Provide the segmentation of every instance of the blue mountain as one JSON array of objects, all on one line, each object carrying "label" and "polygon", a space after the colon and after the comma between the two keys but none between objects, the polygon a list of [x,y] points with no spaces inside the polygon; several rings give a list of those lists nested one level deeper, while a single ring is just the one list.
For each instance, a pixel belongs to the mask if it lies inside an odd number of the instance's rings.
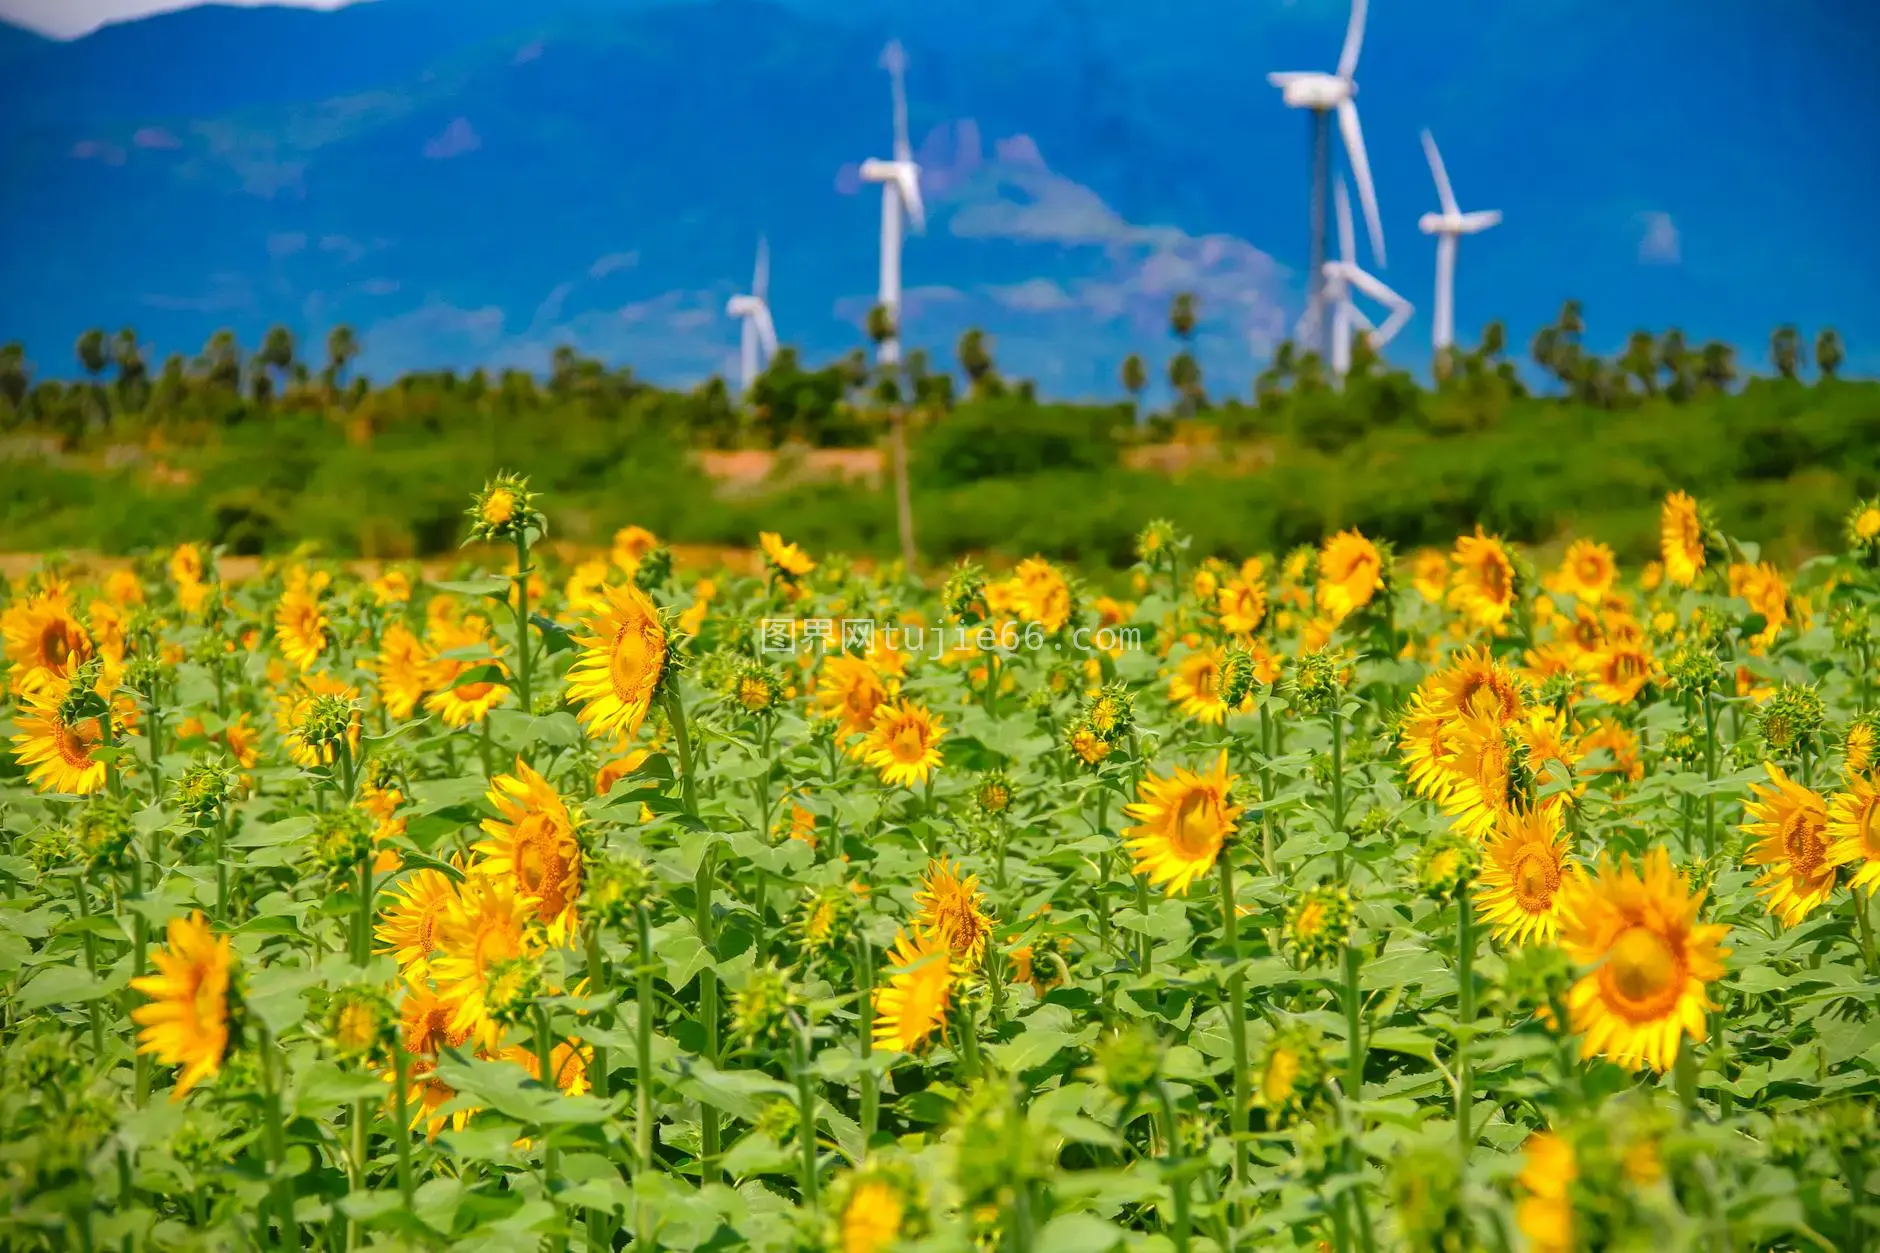
[{"label": "blue mountain", "polygon": [[[133,325],[157,353],[192,352],[223,325],[252,345],[277,321],[312,344],[341,321],[360,331],[368,371],[481,364],[539,368],[559,343],[676,383],[728,369],[737,339],[723,302],[747,283],[759,233],[772,242],[772,303],[781,335],[814,359],[854,347],[873,290],[878,206],[854,167],[890,144],[887,82],[875,60],[890,35],[909,48],[912,132],[924,167],[931,221],[906,250],[908,339],[944,358],[967,325],[989,330],[1002,367],[1059,394],[1112,393],[1123,354],[1169,355],[1166,303],[1182,289],[1201,295],[1200,356],[1212,388],[1241,391],[1300,312],[1306,239],[1307,127],[1263,80],[1266,70],[1331,68],[1343,34],[1343,0],[1165,0],[1153,6],[1046,0],[380,0],[335,11],[201,6],[56,43],[0,24],[0,340],[23,339],[43,373],[71,373],[71,343],[85,327]],[[1502,208],[1506,224],[1462,245],[1457,322],[1465,339],[1498,316],[1518,346],[1570,296],[1585,302],[1591,347],[1612,349],[1636,326],[1729,340],[1756,361],[1775,323],[1839,326],[1857,369],[1880,371],[1880,253],[1868,212],[1880,182],[1866,126],[1880,111],[1880,86],[1866,65],[1880,19],[1862,0],[1771,6],[1748,0],[1671,0],[1661,3],[1376,0],[1359,78],[1361,108],[1389,236],[1387,281],[1427,310],[1434,261],[1415,219],[1436,204],[1416,132],[1434,129],[1465,208]],[[1390,354],[1417,367],[1428,358],[1422,312]]]}]

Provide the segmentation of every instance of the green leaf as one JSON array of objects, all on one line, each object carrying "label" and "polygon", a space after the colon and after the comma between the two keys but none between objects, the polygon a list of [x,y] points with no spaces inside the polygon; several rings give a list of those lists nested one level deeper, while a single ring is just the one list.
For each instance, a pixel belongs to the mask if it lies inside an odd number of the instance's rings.
[{"label": "green leaf", "polygon": [[102,998],[123,987],[127,981],[124,977],[97,979],[78,966],[56,966],[37,976],[19,995],[17,1003],[23,1010],[34,1010],[57,1004],[76,1005]]},{"label": "green leaf", "polygon": [[533,613],[528,620],[542,633],[547,654],[551,656],[576,647],[570,628],[540,613]]},{"label": "green leaf", "polygon": [[314,1063],[298,1076],[291,1105],[297,1116],[316,1116],[357,1100],[376,1100],[385,1097],[390,1089],[385,1081],[370,1074],[322,1061]]},{"label": "green leaf", "polygon": [[1109,1253],[1125,1242],[1126,1236],[1122,1229],[1094,1215],[1085,1213],[1070,1213],[1053,1218],[1038,1235],[1032,1247],[1035,1253]]},{"label": "green leaf", "polygon": [[470,580],[454,581],[432,581],[430,585],[441,591],[470,597],[487,596],[506,601],[513,586],[511,578],[492,575]]},{"label": "green leaf", "polygon": [[438,1075],[447,1084],[484,1106],[538,1127],[602,1122],[608,1117],[610,1106],[590,1096],[570,1097],[540,1085],[516,1064],[468,1059],[451,1049],[439,1056]]}]

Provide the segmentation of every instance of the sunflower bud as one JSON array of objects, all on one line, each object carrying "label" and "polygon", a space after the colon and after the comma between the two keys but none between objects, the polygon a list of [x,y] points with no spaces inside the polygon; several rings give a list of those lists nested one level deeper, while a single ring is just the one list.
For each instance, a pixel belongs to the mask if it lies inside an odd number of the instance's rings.
[{"label": "sunflower bud", "polygon": [[1477,841],[1450,829],[1428,840],[1419,851],[1415,865],[1415,876],[1418,889],[1428,898],[1442,905],[1451,904],[1473,879],[1481,861]]},{"label": "sunflower bud", "polygon": [[1148,523],[1139,534],[1135,542],[1135,552],[1139,562],[1152,568],[1172,558],[1187,548],[1189,541],[1177,531],[1173,523],[1166,519],[1155,519]]},{"label": "sunflower bud", "polygon": [[122,683],[126,687],[136,692],[149,704],[156,704],[170,691],[174,675],[173,667],[154,656],[142,655],[131,658],[125,666]]},{"label": "sunflower bud", "polygon": [[655,885],[651,871],[645,862],[631,856],[615,856],[596,863],[586,878],[584,908],[605,925],[624,928],[632,921],[637,910],[647,904],[653,896]]},{"label": "sunflower bud", "polygon": [[1849,555],[1871,564],[1880,564],[1880,498],[1869,498],[1856,504],[1846,519],[1845,533],[1849,548]]},{"label": "sunflower bud", "polygon": [[984,571],[975,563],[968,561],[962,563],[948,579],[942,590],[942,602],[950,619],[963,625],[975,625],[987,619],[987,608],[984,600],[985,580]]},{"label": "sunflower bud", "polygon": [[781,1143],[794,1136],[799,1125],[800,1115],[798,1104],[786,1098],[776,1098],[762,1109],[753,1125],[754,1132],[775,1142]]},{"label": "sunflower bud", "polygon": [[1714,650],[1703,641],[1692,639],[1683,643],[1673,650],[1665,665],[1665,672],[1670,686],[1680,692],[1697,693],[1717,690],[1724,680],[1724,669]]},{"label": "sunflower bud", "polygon": [[1318,1029],[1305,1022],[1293,1022],[1274,1032],[1260,1050],[1253,1069],[1253,1103],[1264,1111],[1269,1127],[1282,1127],[1296,1120],[1317,1105],[1322,1095],[1326,1070],[1322,1037]]},{"label": "sunflower bud", "polygon": [[673,564],[673,557],[670,549],[661,543],[655,546],[642,555],[633,575],[634,582],[643,591],[649,592],[665,583],[671,575]]},{"label": "sunflower bud", "polygon": [[353,702],[341,696],[323,694],[312,697],[300,727],[300,738],[310,747],[321,752],[323,758],[348,738],[356,713]]},{"label": "sunflower bud", "polygon": [[57,718],[61,725],[69,727],[85,719],[104,716],[108,710],[107,701],[96,690],[103,674],[103,660],[95,656],[79,664],[72,673],[58,707]]},{"label": "sunflower bud", "polygon": [[1083,720],[1079,719],[1069,730],[1067,744],[1074,757],[1088,769],[1095,770],[1112,751],[1112,744],[1101,736]]},{"label": "sunflower bud", "polygon": [[1258,684],[1258,665],[1249,651],[1243,647],[1235,646],[1229,650],[1223,663],[1220,678],[1220,695],[1228,710],[1237,711]]},{"label": "sunflower bud", "polygon": [[1093,1048],[1092,1077],[1128,1102],[1137,1099],[1153,1085],[1160,1073],[1163,1053],[1162,1043],[1150,1029],[1140,1023],[1133,1022],[1115,1030]]},{"label": "sunflower bud", "polygon": [[536,1001],[545,992],[546,982],[540,956],[520,955],[492,963],[487,971],[487,987],[484,998],[486,1011],[491,1020],[504,1027],[517,1027],[528,1021]]},{"label": "sunflower bud", "polygon": [[1307,651],[1298,660],[1288,681],[1288,698],[1293,707],[1306,717],[1327,716],[1336,709],[1344,688],[1344,679],[1339,659],[1327,648]]},{"label": "sunflower bud", "polygon": [[535,496],[528,488],[528,478],[502,471],[475,496],[468,514],[472,521],[470,535],[472,541],[494,542],[515,539],[533,529],[539,534],[545,529],[545,518],[534,506]]},{"label": "sunflower bud", "polygon": [[351,806],[316,815],[312,839],[314,864],[329,875],[342,875],[353,870],[373,854],[372,834],[374,822],[367,814]]},{"label": "sunflower bud", "polygon": [[1866,774],[1880,756],[1880,718],[1880,714],[1868,713],[1855,718],[1849,725],[1842,739],[1843,773],[1850,777]]},{"label": "sunflower bud", "polygon": [[1679,770],[1686,772],[1702,762],[1704,754],[1703,742],[1692,731],[1680,729],[1666,734],[1662,744],[1664,759]]},{"label": "sunflower bud", "polygon": [[175,790],[175,799],[179,809],[197,825],[201,825],[213,816],[233,795],[234,783],[232,772],[219,764],[203,763],[190,766],[179,780]]},{"label": "sunflower bud", "polygon": [[855,894],[840,886],[827,886],[806,892],[802,906],[791,926],[804,948],[815,951],[827,948],[840,938],[843,923],[854,906]]},{"label": "sunflower bud", "polygon": [[1765,744],[1771,752],[1779,754],[1811,752],[1815,749],[1825,721],[1825,709],[1819,692],[1813,685],[1803,686],[1785,683],[1764,705],[1759,715],[1758,730]]},{"label": "sunflower bud", "polygon": [[783,1033],[791,1010],[798,1004],[800,999],[786,972],[773,964],[754,968],[747,977],[744,986],[733,995],[732,1024],[734,1033],[750,1045],[775,1042]]},{"label": "sunflower bud", "polygon": [[755,715],[772,713],[782,697],[782,684],[774,670],[760,662],[747,659],[739,663],[728,684],[729,691],[736,702],[745,712]]},{"label": "sunflower bud", "polygon": [[1106,685],[1088,703],[1084,711],[1083,722],[1109,745],[1129,738],[1135,727],[1133,696],[1121,681]]},{"label": "sunflower bud", "polygon": [[382,1059],[393,1043],[397,1018],[384,989],[368,985],[350,985],[338,989],[330,998],[325,1019],[325,1034],[331,1049],[340,1058],[364,1064]]},{"label": "sunflower bud", "polygon": [[74,823],[73,834],[81,854],[92,871],[122,871],[129,867],[133,852],[134,826],[132,802],[128,798],[110,799],[98,798],[87,803]]},{"label": "sunflower bud", "polygon": [[1010,779],[1003,770],[996,770],[982,776],[975,794],[975,802],[980,812],[989,817],[996,817],[1005,814],[1011,807],[1013,800],[1013,791]]},{"label": "sunflower bud", "polygon": [[1299,895],[1287,913],[1284,930],[1286,946],[1291,949],[1302,968],[1333,960],[1341,952],[1349,940],[1353,919],[1353,908],[1350,893],[1335,885],[1322,885],[1305,890]]}]

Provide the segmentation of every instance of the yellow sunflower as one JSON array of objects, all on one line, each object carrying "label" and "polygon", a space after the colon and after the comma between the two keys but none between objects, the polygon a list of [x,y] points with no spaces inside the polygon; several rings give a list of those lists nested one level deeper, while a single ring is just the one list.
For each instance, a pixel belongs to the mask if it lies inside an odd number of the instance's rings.
[{"label": "yellow sunflower", "polygon": [[1595,698],[1610,704],[1629,704],[1652,678],[1654,662],[1650,649],[1642,641],[1614,640],[1601,650],[1583,655],[1585,668],[1590,674]]},{"label": "yellow sunflower", "polygon": [[1765,623],[1763,630],[1752,638],[1752,652],[1757,652],[1774,640],[1789,620],[1789,590],[1787,582],[1779,570],[1769,562],[1760,562],[1753,565],[1745,563],[1732,564],[1728,572],[1730,594],[1746,601],[1753,612],[1761,616]]},{"label": "yellow sunflower", "polygon": [[502,1028],[488,1016],[486,1000],[493,971],[503,963],[540,949],[529,928],[536,906],[517,891],[513,878],[501,877],[473,868],[457,889],[442,918],[437,940],[441,954],[432,960],[430,969],[440,996],[454,1006],[450,1030],[465,1032],[483,1047],[495,1049],[501,1045]]},{"label": "yellow sunflower", "polygon": [[378,656],[366,666],[377,676],[379,698],[388,715],[393,719],[401,722],[412,717],[427,687],[427,680],[434,663],[434,657],[423,641],[402,621],[394,621],[382,634]]},{"label": "yellow sunflower", "polygon": [[881,705],[875,713],[873,726],[861,750],[864,762],[878,771],[883,782],[891,786],[903,785],[911,787],[925,782],[942,761],[938,745],[945,731],[942,721],[925,708],[910,701],[897,701]]},{"label": "yellow sunflower", "polygon": [[167,566],[173,581],[180,585],[201,583],[206,575],[201,550],[194,543],[186,543],[179,546],[173,553]]},{"label": "yellow sunflower", "polygon": [[1516,1208],[1516,1221],[1531,1253],[1573,1253],[1578,1248],[1570,1190],[1579,1173],[1575,1154],[1570,1144],[1557,1134],[1543,1131],[1532,1134],[1523,1146],[1524,1162],[1518,1180],[1525,1193]]},{"label": "yellow sunflower", "polygon": [[617,531],[613,538],[610,557],[619,568],[630,576],[635,573],[644,557],[659,545],[658,537],[647,528],[637,525],[630,525]]},{"label": "yellow sunflower", "polygon": [[481,828],[488,838],[474,847],[484,858],[479,868],[488,875],[509,878],[522,898],[534,905],[535,920],[545,926],[551,944],[565,943],[577,930],[575,905],[581,891],[582,857],[574,833],[578,818],[551,784],[518,756],[514,774],[497,774],[486,797],[501,816],[482,820]]},{"label": "yellow sunflower", "polygon": [[591,735],[629,737],[637,731],[667,671],[668,634],[651,599],[634,584],[601,588],[604,607],[581,620],[586,634],[575,637],[582,650],[567,676],[567,697],[582,704],[578,717]]},{"label": "yellow sunflower", "polygon": [[1018,588],[1018,609],[1023,620],[1040,624],[1047,633],[1054,633],[1062,628],[1069,619],[1071,608],[1070,589],[1063,576],[1052,564],[1041,557],[1033,557],[1020,562],[1013,575]]},{"label": "yellow sunflower", "polygon": [[1880,739],[1880,729],[1872,717],[1864,717],[1855,721],[1849,728],[1843,741],[1843,772],[1850,779],[1866,774],[1875,761],[1876,742]]},{"label": "yellow sunflower", "polygon": [[1561,804],[1542,804],[1527,812],[1502,814],[1486,844],[1473,896],[1474,907],[1499,940],[1510,944],[1553,943],[1559,931],[1563,885],[1577,871],[1569,855],[1570,837],[1563,828]]},{"label": "yellow sunflower", "polygon": [[1750,785],[1754,798],[1745,802],[1746,821],[1741,829],[1754,840],[1747,857],[1749,864],[1764,868],[1754,885],[1783,926],[1794,926],[1832,897],[1839,870],[1829,854],[1828,808],[1820,795],[1790,779],[1775,763],[1764,764],[1774,786]]},{"label": "yellow sunflower", "polygon": [[126,607],[145,603],[145,592],[139,577],[135,571],[127,567],[122,567],[112,571],[107,577],[104,584],[105,595],[115,606]]},{"label": "yellow sunflower", "polygon": [[1499,537],[1487,535],[1478,524],[1474,535],[1459,537],[1451,558],[1455,566],[1448,598],[1450,606],[1461,611],[1469,623],[1480,628],[1493,628],[1502,623],[1512,610],[1515,597],[1515,568],[1505,545]]},{"label": "yellow sunflower", "polygon": [[412,979],[420,979],[429,974],[431,958],[438,948],[441,927],[457,897],[456,885],[449,875],[437,870],[420,869],[403,878],[387,891],[388,902],[375,929],[381,952],[393,954],[401,973]]},{"label": "yellow sunflower", "polygon": [[944,1036],[954,977],[948,946],[939,935],[918,934],[912,939],[898,931],[886,973],[887,983],[874,990],[873,1041],[878,1048],[910,1052],[916,1050],[937,1030]]},{"label": "yellow sunflower", "polygon": [[132,1018],[140,1027],[138,1052],[153,1054],[161,1065],[182,1066],[171,1100],[180,1099],[196,1084],[219,1073],[228,1044],[234,953],[228,937],[215,935],[200,911],[168,922],[166,947],[150,954],[157,973],[132,979],[131,987],[151,1000],[132,1011]]},{"label": "yellow sunflower", "polygon": [[1673,583],[1682,587],[1691,587],[1706,564],[1704,532],[1696,501],[1686,493],[1681,491],[1668,494],[1662,509],[1660,527],[1661,551],[1665,576]]},{"label": "yellow sunflower", "polygon": [[867,1178],[856,1183],[849,1191],[837,1223],[839,1253],[886,1253],[899,1238],[906,1207],[904,1199],[891,1182],[882,1178]]},{"label": "yellow sunflower", "polygon": [[0,612],[0,634],[4,635],[6,654],[11,665],[14,690],[24,693],[39,690],[93,655],[92,640],[73,612],[61,587],[34,594]]},{"label": "yellow sunflower", "polygon": [[1599,604],[1606,598],[1616,578],[1617,568],[1613,553],[1607,545],[1587,539],[1577,539],[1570,544],[1554,580],[1554,586],[1562,595],[1570,595],[1587,604]]},{"label": "yellow sunflower", "polygon": [[1705,1012],[1712,1007],[1705,986],[1723,976],[1727,925],[1697,922],[1705,893],[1692,891],[1662,846],[1648,853],[1642,863],[1603,861],[1596,875],[1575,875],[1565,885],[1561,942],[1570,957],[1590,970],[1570,989],[1568,1005],[1574,1031],[1583,1033],[1582,1057],[1604,1056],[1623,1068],[1667,1070],[1676,1059],[1684,1035],[1701,1042],[1705,1037]]},{"label": "yellow sunflower", "polygon": [[1452,728],[1452,717],[1438,709],[1430,696],[1420,690],[1413,695],[1399,733],[1399,749],[1407,781],[1417,795],[1426,799],[1439,800],[1448,794],[1456,779],[1449,766],[1459,740]]},{"label": "yellow sunflower", "polygon": [[1453,749],[1446,763],[1451,785],[1437,800],[1441,808],[1454,819],[1456,829],[1474,838],[1485,838],[1501,817],[1515,808],[1509,731],[1500,722],[1467,714],[1452,723]]},{"label": "yellow sunflower", "polygon": [[276,638],[283,656],[303,672],[310,669],[327,647],[329,622],[316,595],[308,590],[290,587],[282,595],[274,615]]},{"label": "yellow sunflower", "polygon": [[451,1024],[455,1008],[420,983],[407,984],[405,996],[400,1006],[401,1042],[406,1051],[419,1057],[434,1057],[444,1048],[460,1048],[468,1041],[468,1032],[453,1030]]},{"label": "yellow sunflower", "polygon": [[1381,586],[1382,562],[1376,546],[1355,528],[1335,534],[1326,540],[1319,554],[1317,599],[1321,609],[1335,621],[1340,621],[1371,601]]},{"label": "yellow sunflower", "polygon": [[1221,725],[1226,718],[1228,707],[1220,692],[1220,683],[1224,654],[1218,647],[1210,645],[1196,649],[1177,664],[1176,672],[1170,681],[1169,698],[1184,715],[1208,725]]},{"label": "yellow sunflower", "polygon": [[[550,1063],[553,1070],[555,1086],[568,1095],[581,1095],[590,1090],[588,1072],[589,1050],[571,1040],[564,1040],[551,1048]],[[518,1065],[533,1079],[540,1081],[540,1057],[534,1048],[513,1047],[504,1051],[502,1056]]]},{"label": "yellow sunflower", "polygon": [[1852,867],[1851,889],[1865,890],[1870,896],[1880,889],[1880,788],[1870,776],[1850,779],[1847,790],[1836,795],[1829,806],[1825,836],[1830,841],[1829,858],[1836,867]]},{"label": "yellow sunflower", "polygon": [[1486,648],[1472,648],[1459,653],[1422,686],[1431,694],[1431,711],[1448,717],[1475,716],[1506,724],[1520,719],[1526,704],[1522,686],[1515,672],[1492,656]]},{"label": "yellow sunflower", "polygon": [[103,789],[107,781],[107,764],[92,757],[92,750],[102,742],[104,731],[99,717],[84,717],[68,722],[59,711],[70,684],[69,680],[24,695],[23,708],[17,723],[19,734],[12,737],[18,762],[27,769],[29,779],[39,791],[67,795],[88,795]]},{"label": "yellow sunflower", "polygon": [[1429,603],[1440,603],[1444,599],[1449,579],[1448,557],[1438,549],[1423,549],[1416,553],[1411,560],[1411,578],[1413,588]]},{"label": "yellow sunflower", "polygon": [[1202,774],[1179,767],[1169,776],[1149,775],[1139,785],[1139,799],[1124,811],[1138,822],[1124,832],[1125,844],[1134,862],[1134,870],[1170,895],[1184,895],[1193,881],[1211,871],[1227,839],[1232,836],[1242,808],[1232,805],[1229,797],[1237,779],[1228,773],[1227,753],[1223,751],[1209,770]]},{"label": "yellow sunflower", "polygon": [[786,578],[795,579],[807,574],[815,569],[816,564],[797,544],[784,542],[778,532],[760,532],[760,543],[764,556],[773,569]]},{"label": "yellow sunflower", "polygon": [[920,911],[915,920],[916,929],[940,937],[955,960],[968,969],[978,968],[993,922],[982,908],[985,902],[977,875],[961,875],[959,867],[945,859],[934,859],[929,865],[912,900]]},{"label": "yellow sunflower", "polygon": [[[462,677],[482,667],[492,666],[506,677],[508,668],[498,659],[501,649],[495,644],[488,619],[476,613],[434,620],[429,627],[425,650],[434,658],[422,673],[422,685],[433,693],[423,704],[426,710],[437,715],[448,727],[459,728],[480,724],[494,708],[506,703],[512,691],[507,685],[485,677],[461,683]],[[465,653],[482,653],[487,655],[464,657]]]},{"label": "yellow sunflower", "polygon": [[1214,606],[1222,631],[1233,636],[1248,636],[1258,629],[1267,612],[1267,599],[1265,585],[1261,582],[1236,577],[1225,582],[1216,592]]}]

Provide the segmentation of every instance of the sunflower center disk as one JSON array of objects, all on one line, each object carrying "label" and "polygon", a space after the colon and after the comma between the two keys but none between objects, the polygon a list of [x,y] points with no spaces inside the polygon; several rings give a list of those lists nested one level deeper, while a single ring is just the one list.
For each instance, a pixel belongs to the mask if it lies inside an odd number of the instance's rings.
[{"label": "sunflower center disk", "polygon": [[1620,1002],[1620,1008],[1644,1018],[1656,1017],[1677,994],[1678,957],[1664,937],[1651,929],[1635,925],[1620,935],[1611,948],[1605,968],[1607,986]]}]

